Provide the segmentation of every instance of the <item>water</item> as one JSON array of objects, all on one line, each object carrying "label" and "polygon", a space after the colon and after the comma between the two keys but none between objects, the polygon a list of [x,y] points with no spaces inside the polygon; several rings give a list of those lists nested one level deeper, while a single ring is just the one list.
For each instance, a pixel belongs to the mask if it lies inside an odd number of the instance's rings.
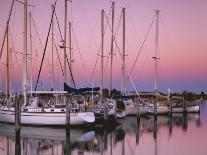
[{"label": "water", "polygon": [[18,134],[15,135],[15,129],[13,125],[0,124],[0,155],[14,155],[12,154],[21,155],[55,155],[76,154],[80,155],[84,154],[86,155],[90,154],[97,155],[95,154],[118,155],[134,155],[134,154],[151,155],[206,155],[207,149],[206,145],[207,143],[207,102],[201,105],[201,114],[187,114],[187,116],[182,114],[174,114],[173,117],[163,116],[158,116],[157,119],[152,116],[147,116],[143,117],[139,120],[135,117],[128,117],[125,119],[119,120],[120,124],[118,126],[105,129],[101,126],[97,128],[73,128],[68,132],[63,128],[36,127],[24,126],[21,128],[20,139]]}]

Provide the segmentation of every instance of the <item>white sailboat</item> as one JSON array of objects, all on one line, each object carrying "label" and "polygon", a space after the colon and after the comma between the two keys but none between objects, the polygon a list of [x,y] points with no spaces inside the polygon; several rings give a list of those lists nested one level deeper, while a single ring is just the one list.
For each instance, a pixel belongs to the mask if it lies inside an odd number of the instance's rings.
[{"label": "white sailboat", "polygon": [[[28,92],[27,89],[27,4],[28,6],[27,0],[25,0],[24,3],[24,55],[23,59],[24,61],[23,82],[24,103],[20,110],[21,112],[21,123],[23,124],[36,125],[64,125],[69,122],[71,126],[72,125],[80,125],[88,123],[92,123],[95,121],[95,117],[93,112],[84,111],[80,111],[80,109],[76,109],[75,111],[71,111],[74,109],[69,109],[69,115],[67,115],[66,108],[69,103],[67,102],[66,101],[66,96],[67,92],[63,91],[32,91]],[[52,106],[42,107],[38,106],[38,99],[40,99],[36,96],[41,96],[39,95],[60,96],[65,96],[64,100],[62,102],[63,107],[58,107]],[[12,104],[14,105],[14,101],[11,105],[1,105],[0,108],[0,121],[10,123],[15,123],[15,111],[14,107]],[[30,97],[28,102],[28,94],[35,94],[36,97],[31,97]],[[67,13],[67,0],[65,0],[65,9]],[[55,7],[52,12],[53,13],[52,18],[53,18],[54,13],[55,9]],[[66,39],[64,42],[64,46],[66,47]],[[66,74],[64,74],[65,76],[66,78]],[[49,100],[48,103],[49,105]]]},{"label": "white sailboat", "polygon": [[114,102],[112,99],[109,99],[105,100],[103,94],[103,76],[104,72],[103,68],[104,62],[103,60],[104,56],[103,57],[104,51],[104,10],[101,10],[101,54],[100,71],[100,94],[99,101],[96,106],[95,104],[92,111],[94,112],[97,121],[113,121],[115,120],[115,116],[116,110]]},{"label": "white sailboat", "polygon": [[165,114],[169,113],[170,110],[169,109],[166,105],[161,105],[158,101],[157,103],[158,96],[159,98],[160,93],[158,93],[157,82],[157,73],[158,63],[159,57],[157,56],[158,54],[158,41],[159,37],[158,39],[159,22],[159,10],[155,10],[156,18],[156,27],[155,31],[156,29],[155,38],[155,56],[153,58],[155,62],[155,80],[154,78],[155,84],[155,90],[154,95],[155,99],[154,103],[148,104],[153,106],[149,106],[150,108],[149,107],[149,112],[155,114]]}]

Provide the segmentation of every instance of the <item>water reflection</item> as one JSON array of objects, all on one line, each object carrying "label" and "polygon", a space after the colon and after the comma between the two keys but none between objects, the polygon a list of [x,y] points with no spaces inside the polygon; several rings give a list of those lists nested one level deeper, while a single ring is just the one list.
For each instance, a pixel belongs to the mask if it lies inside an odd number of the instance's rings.
[{"label": "water reflection", "polygon": [[[170,116],[163,115],[159,116],[149,115],[151,116],[144,116],[140,118],[132,117],[127,117],[124,119],[119,120],[119,125],[106,127],[100,126],[83,128],[69,128],[69,125],[65,128],[38,127],[32,126],[22,126],[20,133],[15,133],[15,129],[14,125],[6,124],[0,124],[0,154],[3,155],[17,154],[28,155],[37,155],[39,154],[44,155],[49,154],[53,155],[88,154],[100,154],[102,155],[107,154],[111,155],[116,154],[128,155],[133,154],[143,154],[162,155],[167,154],[171,155],[180,153],[176,149],[177,145],[179,145],[181,141],[195,137],[195,136],[204,130],[198,130],[203,124],[207,124],[207,121],[202,113],[207,112],[207,108],[204,106],[205,111],[201,111],[201,115],[196,113],[182,114],[174,114]],[[179,154],[187,155],[188,149],[182,152]],[[206,152],[205,147],[201,147],[201,152]],[[187,141],[189,146],[192,146],[191,141]],[[173,148],[173,151],[168,152],[168,148]],[[203,142],[206,142],[205,138]],[[190,133],[188,134],[189,129]]]}]

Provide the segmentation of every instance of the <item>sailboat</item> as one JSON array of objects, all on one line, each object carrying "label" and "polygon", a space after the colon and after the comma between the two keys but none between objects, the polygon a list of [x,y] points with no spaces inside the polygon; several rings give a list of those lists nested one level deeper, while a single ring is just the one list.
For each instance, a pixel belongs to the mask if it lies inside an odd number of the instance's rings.
[{"label": "sailboat", "polygon": [[151,103],[148,105],[151,105],[149,111],[150,113],[157,114],[165,114],[169,113],[170,110],[169,109],[166,105],[161,105],[159,101],[158,103],[159,96],[163,96],[158,92],[157,85],[157,70],[159,57],[157,56],[158,52],[158,38],[159,40],[158,36],[159,22],[159,10],[155,10],[156,20],[156,26],[155,43],[155,56],[153,58],[155,62],[155,91],[152,95],[154,96],[154,100],[153,102],[155,103]]},{"label": "sailboat", "polygon": [[95,105],[94,106],[92,111],[94,112],[95,116],[97,121],[112,121],[116,120],[115,118],[116,108],[113,99],[104,99],[103,86],[103,75],[104,71],[103,70],[104,64],[103,60],[104,56],[103,57],[104,51],[104,10],[101,10],[101,59],[100,68],[101,72],[100,81],[100,95],[98,103]]},{"label": "sailboat", "polygon": [[[27,88],[27,10],[28,4],[27,0],[25,0],[24,3],[24,55],[23,60],[24,64],[23,77],[23,89],[24,105],[20,108],[21,118],[21,123],[29,125],[64,125],[68,123],[71,125],[80,125],[89,123],[93,123],[95,121],[94,112],[82,111],[79,109],[70,109],[69,104],[67,98],[67,91],[35,91],[28,91]],[[15,123],[15,113],[14,102],[10,105],[6,104],[0,106],[0,121],[10,123]],[[52,99],[41,104],[46,106],[47,107],[38,105],[41,103],[40,98],[41,95],[45,96],[49,96],[52,98],[55,96],[56,100],[53,100],[54,104],[51,104]],[[51,26],[55,9],[56,1],[54,7],[52,11],[52,17],[50,25]],[[65,0],[65,9],[67,13],[67,0]],[[62,102],[60,106],[56,105],[57,102]],[[64,45],[66,48],[66,39],[64,41]],[[29,94],[33,96],[28,99]],[[65,78],[66,80],[66,74],[64,74]],[[66,38],[66,32],[64,37]],[[13,7],[13,2],[11,7]],[[50,27],[48,31],[50,32]],[[19,100],[14,100],[17,102]],[[66,61],[66,57],[64,60]],[[66,25],[66,20],[65,23]]]}]

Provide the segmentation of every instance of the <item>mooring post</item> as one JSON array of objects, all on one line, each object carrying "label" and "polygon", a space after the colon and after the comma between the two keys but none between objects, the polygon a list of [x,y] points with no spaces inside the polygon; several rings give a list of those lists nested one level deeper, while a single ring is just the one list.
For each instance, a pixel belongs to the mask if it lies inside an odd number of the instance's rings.
[{"label": "mooring post", "polygon": [[168,101],[170,112],[169,110],[169,115],[172,116],[172,104],[170,96],[168,97]]},{"label": "mooring post", "polygon": [[140,98],[137,99],[136,97],[135,101],[137,105],[137,120],[140,116],[140,111],[139,106],[140,102]]},{"label": "mooring post", "polygon": [[21,127],[21,116],[20,101],[19,96],[15,96],[15,127],[16,131],[20,131]]},{"label": "mooring post", "polygon": [[70,105],[72,101],[71,96],[72,95],[66,95],[64,96],[64,100],[66,107],[66,125],[70,125]]},{"label": "mooring post", "polygon": [[140,135],[139,137],[140,133],[140,117],[137,117],[137,127],[136,140],[136,144],[139,144],[140,138],[139,140]]},{"label": "mooring post", "polygon": [[156,97],[154,99],[154,115],[157,115],[157,94]]},{"label": "mooring post", "polygon": [[14,98],[15,106],[15,139],[16,137],[15,142],[15,154],[17,155],[21,155],[21,146],[20,139],[21,123],[21,116],[20,101],[19,96],[15,96]]},{"label": "mooring post", "polygon": [[186,113],[187,111],[187,107],[184,96],[183,99],[183,113]]}]

